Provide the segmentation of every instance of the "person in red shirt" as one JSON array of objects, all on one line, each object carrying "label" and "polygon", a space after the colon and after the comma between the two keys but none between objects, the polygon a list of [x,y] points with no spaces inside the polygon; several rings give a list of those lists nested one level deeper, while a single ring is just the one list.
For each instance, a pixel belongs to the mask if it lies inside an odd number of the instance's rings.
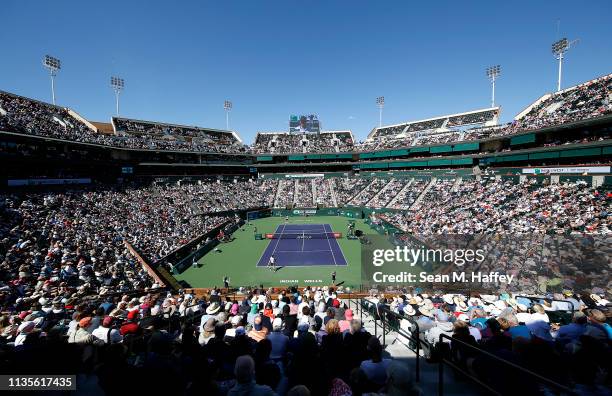
[{"label": "person in red shirt", "polygon": [[120,327],[120,333],[123,337],[127,334],[140,334],[141,329],[138,323],[139,315],[139,310],[133,310],[128,313],[127,317],[127,321]]}]

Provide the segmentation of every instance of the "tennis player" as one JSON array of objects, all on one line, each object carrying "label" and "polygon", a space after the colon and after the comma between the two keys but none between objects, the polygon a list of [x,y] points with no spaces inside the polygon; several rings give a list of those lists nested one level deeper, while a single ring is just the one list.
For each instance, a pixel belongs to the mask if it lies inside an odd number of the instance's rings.
[{"label": "tennis player", "polygon": [[276,271],[275,258],[273,255],[271,255],[268,262],[268,268],[272,271]]}]

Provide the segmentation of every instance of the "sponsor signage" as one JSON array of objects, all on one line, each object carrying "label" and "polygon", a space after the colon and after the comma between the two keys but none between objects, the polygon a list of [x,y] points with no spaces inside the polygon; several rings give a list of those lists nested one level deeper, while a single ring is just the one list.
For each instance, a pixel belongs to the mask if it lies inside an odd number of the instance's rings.
[{"label": "sponsor signage", "polygon": [[324,174],[320,173],[322,174],[286,174],[285,177],[288,178],[311,178],[324,177]]},{"label": "sponsor signage", "polygon": [[538,175],[543,174],[574,174],[595,173],[599,173],[601,174],[610,173],[611,166],[592,166],[590,167],[557,167],[535,168],[523,168],[522,171],[523,174],[534,174]]},{"label": "sponsor signage", "polygon": [[91,184],[91,178],[80,178],[78,179],[14,179],[8,180],[8,186],[28,186],[51,185],[55,185],[78,184]]}]

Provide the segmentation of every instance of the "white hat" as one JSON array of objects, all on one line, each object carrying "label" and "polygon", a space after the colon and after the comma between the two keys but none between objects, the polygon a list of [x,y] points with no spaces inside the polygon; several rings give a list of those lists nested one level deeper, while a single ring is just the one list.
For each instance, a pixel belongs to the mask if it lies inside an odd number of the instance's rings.
[{"label": "white hat", "polygon": [[18,326],[18,331],[24,333],[29,333],[34,329],[36,325],[34,321],[25,321]]},{"label": "white hat", "polygon": [[494,303],[497,299],[497,297],[492,295],[481,295],[482,300],[488,303]]},{"label": "white hat", "polygon": [[423,315],[429,317],[433,317],[433,314],[431,310],[425,307],[419,307],[419,312]]},{"label": "white hat", "polygon": [[280,318],[275,318],[272,324],[273,329],[276,330],[280,330],[282,327],[282,319]]},{"label": "white hat", "polygon": [[481,306],[483,305],[481,300],[479,298],[475,297],[470,297],[468,301],[471,305],[476,305]]},{"label": "white hat", "polygon": [[463,299],[458,296],[456,296],[454,297],[454,301],[456,304],[456,309],[460,310],[461,311],[467,311],[468,309],[467,305],[466,304],[463,300]]},{"label": "white hat", "polygon": [[404,314],[411,316],[414,316],[416,313],[415,309],[412,306],[412,305],[407,304],[403,309]]},{"label": "white hat", "polygon": [[217,302],[213,302],[206,310],[206,313],[210,315],[215,314],[220,310],[220,306]]}]

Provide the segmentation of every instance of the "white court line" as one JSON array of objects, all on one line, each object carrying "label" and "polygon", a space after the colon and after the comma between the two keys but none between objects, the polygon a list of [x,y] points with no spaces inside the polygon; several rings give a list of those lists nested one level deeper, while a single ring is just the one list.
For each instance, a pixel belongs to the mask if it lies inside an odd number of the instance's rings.
[{"label": "white court line", "polygon": [[282,236],[285,226],[285,224],[282,225],[283,228],[281,232],[280,231],[280,235],[274,248],[274,249],[271,254],[273,256],[276,251],[277,248],[279,243],[282,238],[280,236]]},{"label": "white court line", "polygon": [[[305,238],[303,240],[302,251],[293,250],[285,251],[283,250],[279,251],[277,250],[279,242],[283,238],[278,238],[277,242],[271,255],[273,255],[278,252],[279,253],[292,253],[294,254],[301,253],[330,252],[334,261],[334,266],[348,266],[348,262],[345,257],[343,253],[342,248],[338,245],[343,258],[345,264],[339,265],[335,257],[334,251],[328,238],[326,238],[329,246],[329,250],[303,250]],[[279,233],[278,230],[282,225],[282,229],[280,232],[281,235],[293,235],[291,234],[305,235],[305,230],[301,234],[298,232],[289,232],[285,233],[285,228],[288,224],[282,224],[277,227],[274,233]],[[315,265],[286,265],[283,267],[309,267],[326,266],[330,266],[333,264],[317,264]],[[329,224],[325,224],[320,226],[323,228],[320,232],[333,232]],[[267,247],[262,253],[259,259],[256,263],[256,268],[261,267],[258,265],[267,250]],[[319,231],[311,230],[306,230],[311,232],[315,232]]]},{"label": "white court line", "polygon": [[333,260],[334,260],[334,265],[338,265],[336,260],[335,257],[333,250],[331,246],[331,244],[329,240],[329,238],[326,238],[327,241],[329,246],[329,250],[331,251]]},{"label": "white court line", "polygon": [[[343,252],[342,248],[336,240],[336,243],[341,253],[342,257],[344,260],[346,266],[348,266],[348,261],[345,256]],[[331,230],[331,226],[330,228],[330,232],[334,232]],[[332,251],[333,253],[333,250]]]},{"label": "white court line", "polygon": [[[260,263],[261,259],[267,251],[269,246],[266,246],[266,247],[263,251],[259,259],[260,260],[257,260],[255,267],[259,269],[259,265],[258,264]],[[280,239],[281,238],[277,239],[277,243],[274,249],[271,254],[272,255],[274,255],[275,252],[277,247],[280,240]],[[281,226],[284,227],[284,223],[283,225],[279,225],[275,231],[275,234]],[[266,266],[261,266],[264,267]]]},{"label": "white court line", "polygon": [[330,253],[332,251],[328,250],[309,250],[299,251],[295,250],[283,251],[277,250],[276,253],[311,253],[326,252]]}]

